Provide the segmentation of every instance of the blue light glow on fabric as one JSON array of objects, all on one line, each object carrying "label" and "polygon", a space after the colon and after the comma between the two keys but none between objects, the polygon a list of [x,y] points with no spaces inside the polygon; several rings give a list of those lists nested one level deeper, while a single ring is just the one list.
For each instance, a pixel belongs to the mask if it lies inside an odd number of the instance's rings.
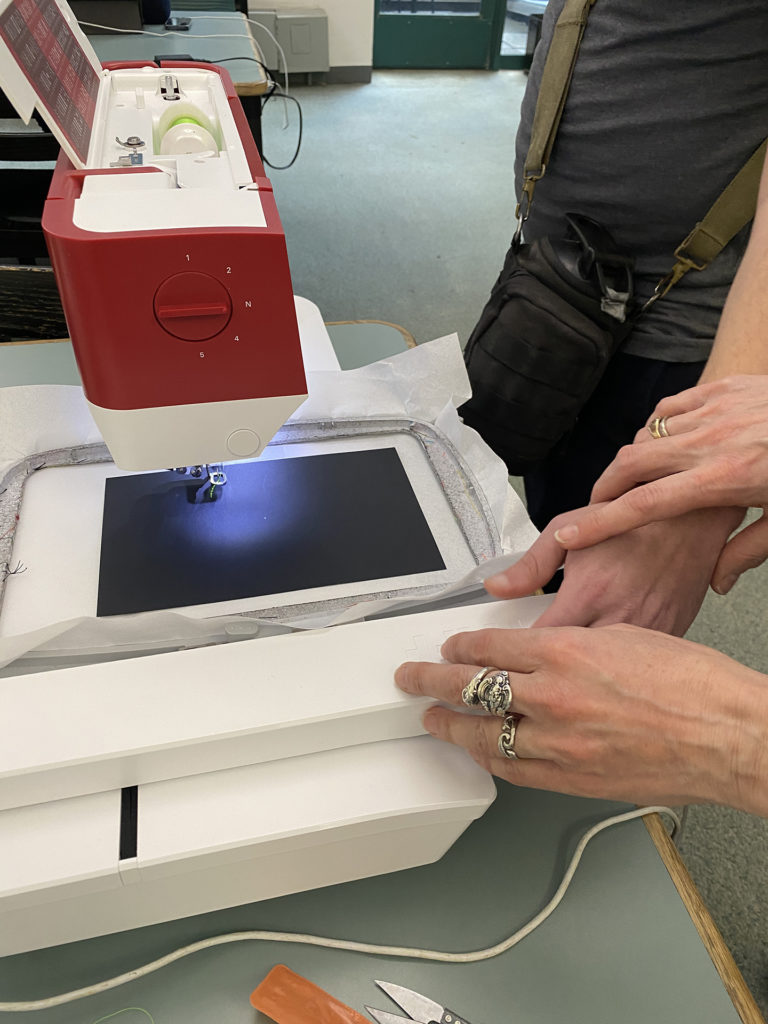
[{"label": "blue light glow on fabric", "polygon": [[446,568],[395,448],[228,464],[226,470],[228,481],[212,501],[201,500],[207,483],[168,473],[136,474],[106,480],[97,615],[107,615],[196,605],[430,572]]}]

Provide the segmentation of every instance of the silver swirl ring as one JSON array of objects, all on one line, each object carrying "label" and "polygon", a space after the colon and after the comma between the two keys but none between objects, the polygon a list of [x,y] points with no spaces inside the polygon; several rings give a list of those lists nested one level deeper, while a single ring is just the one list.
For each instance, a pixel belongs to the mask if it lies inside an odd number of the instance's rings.
[{"label": "silver swirl ring", "polygon": [[510,714],[505,717],[498,741],[498,750],[505,758],[515,760],[519,758],[519,756],[514,749],[517,727],[522,716],[517,714]]}]

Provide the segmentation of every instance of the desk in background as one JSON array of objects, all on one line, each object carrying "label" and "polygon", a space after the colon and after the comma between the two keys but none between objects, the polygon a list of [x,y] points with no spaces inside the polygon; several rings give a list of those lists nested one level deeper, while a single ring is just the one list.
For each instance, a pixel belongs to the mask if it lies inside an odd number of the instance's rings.
[{"label": "desk in background", "polygon": [[[361,1012],[365,1003],[394,1010],[374,985],[374,979],[390,980],[423,993],[465,1015],[474,1024],[650,1024],[760,1024],[763,1020],[659,819],[628,822],[601,834],[590,844],[563,902],[543,925],[503,956],[474,964],[455,965],[382,958],[302,946],[247,942],[211,948],[112,992],[36,1014],[0,1015],[1,1024],[84,1024],[125,1007],[145,1007],[159,1024],[255,1024],[247,996],[275,963],[285,963]],[[232,931],[272,929],[455,951],[487,947],[517,930],[552,897],[581,833],[604,817],[627,809],[626,805],[526,790],[499,783],[498,801],[434,864],[0,960],[0,1001],[37,999],[112,977],[201,938]],[[69,342],[44,344],[0,345],[0,381],[4,384],[77,382]],[[359,323],[328,326],[343,368],[405,350],[408,335],[392,325]]]},{"label": "desk in background", "polygon": [[152,60],[158,55],[188,54],[196,59],[221,64],[231,76],[255,139],[258,149],[262,152],[261,119],[262,98],[269,90],[269,80],[263,65],[263,57],[245,16],[238,12],[202,12],[174,10],[174,17],[188,17],[192,20],[189,30],[180,32],[165,32],[162,25],[146,25],[145,30],[156,35],[122,34],[102,34],[89,36],[89,40],[101,61]]}]

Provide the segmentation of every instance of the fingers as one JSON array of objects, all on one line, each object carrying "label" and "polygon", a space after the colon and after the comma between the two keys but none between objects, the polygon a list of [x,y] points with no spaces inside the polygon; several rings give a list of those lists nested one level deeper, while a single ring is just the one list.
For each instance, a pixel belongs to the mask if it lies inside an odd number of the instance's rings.
[{"label": "fingers", "polygon": [[756,568],[768,558],[768,517],[764,509],[762,517],[736,534],[723,549],[714,570],[710,586],[719,594],[724,595],[730,591],[742,573],[751,568]]},{"label": "fingers", "polygon": [[621,448],[612,462],[604,471],[593,486],[590,498],[592,504],[613,500],[638,485],[692,468],[690,455],[687,460],[685,454],[675,442],[674,438],[665,438],[655,445],[636,443]]},{"label": "fingers", "polygon": [[655,408],[649,420],[657,417],[662,418],[669,418],[692,412],[701,408],[713,394],[722,391],[723,385],[719,380],[708,384],[698,385],[662,399]]},{"label": "fingers", "polygon": [[[464,708],[463,691],[477,673],[483,673],[496,664],[489,661],[486,666],[478,666],[464,663],[444,664],[428,662],[410,662],[402,665],[396,670],[395,677],[396,685],[405,692],[418,696],[428,696]],[[525,676],[509,671],[508,675],[513,694],[520,689],[520,682]]]},{"label": "fingers", "polygon": [[[656,409],[647,423],[637,431],[633,443],[637,444],[661,440],[667,441],[671,438],[678,438],[697,429],[702,424],[703,420],[701,409],[697,409],[689,413],[687,412],[674,415],[658,416]],[[663,421],[663,429],[667,433],[660,438],[652,432],[651,427],[657,421]]]},{"label": "fingers", "polygon": [[591,506],[571,511],[553,519],[525,555],[509,569],[485,580],[484,585],[487,591],[495,597],[504,598],[512,598],[530,595],[546,584],[563,564],[565,556],[562,546],[558,539],[558,528],[569,523],[578,523],[581,517],[592,512]]},{"label": "fingers", "polygon": [[530,595],[543,586],[555,573],[562,563],[565,556],[561,546],[554,538],[553,531],[548,528],[534,543],[522,558],[508,569],[485,580],[484,585],[487,591],[495,597],[504,598],[512,598]]},{"label": "fingers", "polygon": [[[734,409],[765,400],[765,390],[768,377],[757,375],[743,375],[723,378],[699,385],[663,399],[657,405],[647,420],[650,425],[655,419],[664,419],[670,436],[677,436],[692,431],[714,412],[722,417],[726,412],[730,415]],[[645,425],[637,433],[635,441],[644,443],[655,440]]]},{"label": "fingers", "polygon": [[[503,719],[485,715],[481,716],[458,712],[434,706],[424,715],[424,726],[430,734],[442,740],[467,749],[473,758],[494,774],[501,774],[499,762],[506,765],[514,764],[514,759],[501,756],[498,744],[503,725]],[[515,732],[514,751],[520,759],[529,759],[534,756],[530,748],[526,743],[526,734],[529,730],[529,721],[522,717],[518,722]]]},{"label": "fingers", "polygon": [[[695,429],[702,423],[702,412],[710,395],[701,393],[705,390],[697,387],[663,399],[656,406],[646,422],[635,434],[634,443],[645,444],[659,439],[665,440],[670,437],[678,437]],[[654,424],[663,421],[662,435],[660,439],[652,429]]]},{"label": "fingers", "polygon": [[558,592],[553,602],[533,624],[534,628],[570,626],[581,626],[588,627],[596,624],[597,617],[589,601],[584,601],[582,596],[563,585]]},{"label": "fingers", "polygon": [[713,471],[697,469],[656,480],[635,488],[612,501],[590,507],[578,521],[565,524],[555,532],[554,537],[567,550],[585,548],[653,522],[676,517],[697,509],[731,504],[721,493],[721,488],[712,486]]},{"label": "fingers", "polygon": [[454,635],[443,644],[441,654],[446,661],[470,666],[477,665],[487,665],[502,668],[512,673],[529,674],[541,665],[547,654],[547,638],[553,635],[548,631],[534,631],[527,629],[499,629],[478,630]]},{"label": "fingers", "polygon": [[402,665],[396,670],[395,677],[396,685],[405,692],[418,696],[429,696],[459,706],[463,704],[462,691],[476,673],[482,671],[483,666],[462,664],[445,664],[426,662],[410,662]]}]

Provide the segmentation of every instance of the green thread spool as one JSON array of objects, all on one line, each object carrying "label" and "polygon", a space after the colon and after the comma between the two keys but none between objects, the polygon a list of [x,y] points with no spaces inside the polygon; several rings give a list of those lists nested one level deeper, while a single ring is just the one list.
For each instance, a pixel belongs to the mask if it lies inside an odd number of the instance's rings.
[{"label": "green thread spool", "polygon": [[164,131],[160,141],[160,152],[164,155],[176,155],[184,153],[188,154],[212,150],[218,152],[218,146],[212,133],[200,120],[190,115],[181,115],[173,120]]},{"label": "green thread spool", "polygon": [[205,127],[201,122],[190,116],[183,116],[174,120],[168,127],[169,129],[181,124],[192,124],[196,125],[200,127]]}]

